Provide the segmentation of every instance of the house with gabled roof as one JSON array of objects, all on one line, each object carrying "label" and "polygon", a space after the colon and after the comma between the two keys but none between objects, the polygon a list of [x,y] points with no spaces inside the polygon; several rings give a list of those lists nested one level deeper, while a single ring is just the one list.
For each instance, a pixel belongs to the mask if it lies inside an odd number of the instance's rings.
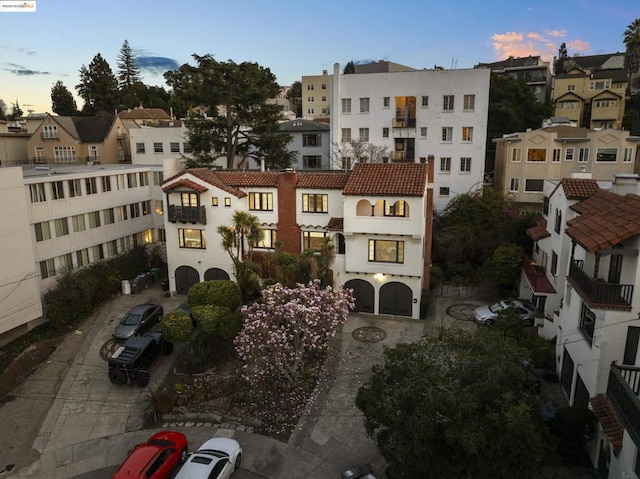
[{"label": "house with gabled roof", "polygon": [[289,169],[277,172],[213,170],[203,168],[183,170],[163,182],[165,197],[165,223],[170,289],[178,294],[185,294],[192,285],[202,280],[233,279],[233,264],[227,253],[222,249],[217,227],[231,225],[234,211],[247,211],[258,218],[262,233],[254,248],[256,253],[273,251],[277,241],[286,252],[318,251],[325,237],[330,237],[335,246],[336,257],[333,266],[334,283],[351,288],[356,298],[356,311],[418,318],[420,313],[420,297],[423,287],[429,283],[429,268],[431,260],[431,225],[433,213],[433,158],[424,164],[358,164],[350,171],[310,171]]},{"label": "house with gabled roof", "polygon": [[279,131],[291,134],[291,140],[287,146],[287,150],[297,152],[297,158],[292,162],[292,166],[297,169],[327,170],[331,168],[330,161],[330,151],[331,147],[330,134],[330,128],[328,124],[323,122],[316,122],[299,118],[290,121],[284,122],[279,125]]}]

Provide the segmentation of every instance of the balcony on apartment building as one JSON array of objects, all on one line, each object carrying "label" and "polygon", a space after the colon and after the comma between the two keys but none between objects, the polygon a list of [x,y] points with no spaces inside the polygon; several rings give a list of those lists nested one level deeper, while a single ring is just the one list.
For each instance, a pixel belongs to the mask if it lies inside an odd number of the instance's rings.
[{"label": "balcony on apartment building", "polygon": [[392,127],[395,129],[411,128],[415,128],[416,126],[416,118],[412,118],[394,117],[392,121]]},{"label": "balcony on apartment building", "polygon": [[404,151],[394,151],[392,155],[392,158],[393,162],[414,162],[415,160],[415,151],[413,150],[406,150]]},{"label": "balcony on apartment building", "polygon": [[194,206],[196,207],[173,205],[169,205],[168,212],[168,216],[169,222],[195,223],[206,224],[206,210],[204,206]]},{"label": "balcony on apartment building", "polygon": [[610,366],[606,396],[615,409],[618,417],[633,440],[635,444],[640,445],[640,368],[636,367],[620,365],[614,363]]},{"label": "balcony on apartment building", "polygon": [[525,254],[523,254],[521,270],[525,276],[532,290],[536,294],[555,294],[556,291],[547,276],[545,267],[537,265]]},{"label": "balcony on apartment building", "polygon": [[571,260],[568,279],[570,283],[590,308],[621,310],[631,310],[631,304],[634,286],[633,284],[621,284],[608,282],[601,278],[597,277],[592,277],[584,271],[584,260]]}]

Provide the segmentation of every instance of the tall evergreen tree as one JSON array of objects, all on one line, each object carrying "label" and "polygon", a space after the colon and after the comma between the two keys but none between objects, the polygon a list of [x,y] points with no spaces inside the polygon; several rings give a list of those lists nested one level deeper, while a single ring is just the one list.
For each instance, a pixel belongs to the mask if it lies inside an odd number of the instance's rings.
[{"label": "tall evergreen tree", "polygon": [[141,82],[139,69],[136,64],[136,59],[128,42],[129,41],[125,39],[117,58],[118,76],[117,74],[119,88],[122,90],[130,88],[137,83]]},{"label": "tall evergreen tree", "polygon": [[627,28],[624,33],[623,41],[626,49],[625,51],[624,64],[630,78],[640,70],[640,18],[633,21]]},{"label": "tall evergreen tree", "polygon": [[112,113],[117,108],[119,101],[118,82],[107,61],[98,53],[93,59],[88,67],[83,64],[80,70],[80,82],[76,87],[80,96],[84,101],[84,105],[81,112],[86,115],[93,115],[100,111]]},{"label": "tall evergreen tree", "polygon": [[296,117],[302,117],[302,86],[301,82],[297,81],[292,83],[291,87],[287,93],[287,98],[291,103],[295,110]]},{"label": "tall evergreen tree", "polygon": [[343,72],[343,74],[354,74],[355,72],[355,65],[353,61],[349,61],[345,66]]},{"label": "tall evergreen tree", "polygon": [[77,107],[76,102],[71,92],[61,81],[57,81],[51,90],[52,110],[55,113],[61,116],[72,116],[77,114]]},{"label": "tall evergreen tree", "polygon": [[16,98],[16,102],[12,104],[12,110],[9,116],[8,117],[9,120],[15,120],[23,117],[23,111],[19,105],[19,103],[17,99]]},{"label": "tall evergreen tree", "polygon": [[560,46],[558,53],[558,56],[555,62],[554,67],[554,74],[556,75],[566,73],[565,70],[566,61],[568,58],[568,53],[567,48],[565,43],[563,42]]}]

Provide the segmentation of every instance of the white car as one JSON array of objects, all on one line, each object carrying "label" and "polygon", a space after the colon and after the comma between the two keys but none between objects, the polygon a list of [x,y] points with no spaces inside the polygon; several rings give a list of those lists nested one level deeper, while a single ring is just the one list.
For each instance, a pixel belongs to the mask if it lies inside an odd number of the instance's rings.
[{"label": "white car", "polygon": [[230,478],[234,471],[240,467],[242,452],[240,445],[237,441],[227,438],[212,438],[204,443],[198,450],[190,454],[187,460],[177,474],[175,479],[226,479]]},{"label": "white car", "polygon": [[520,315],[523,320],[525,326],[532,326],[535,324],[536,310],[535,306],[528,301],[517,299],[504,299],[490,305],[477,307],[474,311],[474,318],[477,323],[488,326],[493,324],[498,318],[500,313],[505,310],[511,308],[515,309]]}]

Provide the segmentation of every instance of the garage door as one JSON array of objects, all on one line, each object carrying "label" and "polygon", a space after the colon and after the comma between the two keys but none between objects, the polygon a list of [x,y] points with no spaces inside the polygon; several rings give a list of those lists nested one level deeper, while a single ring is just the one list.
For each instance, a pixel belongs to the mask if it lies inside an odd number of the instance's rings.
[{"label": "garage door", "polygon": [[379,305],[379,313],[401,316],[412,316],[412,291],[409,287],[402,283],[396,282],[390,282],[382,286],[380,290]]},{"label": "garage door", "polygon": [[218,268],[211,268],[206,270],[204,276],[204,281],[217,280],[229,280],[230,276],[223,270]]},{"label": "garage door", "polygon": [[359,279],[355,279],[346,282],[344,287],[352,290],[355,298],[355,307],[354,312],[361,312],[374,313],[374,288],[371,284],[364,280]]},{"label": "garage door", "polygon": [[188,266],[181,266],[176,269],[175,274],[176,290],[177,294],[187,294],[189,288],[200,281],[199,273],[193,268]]}]

